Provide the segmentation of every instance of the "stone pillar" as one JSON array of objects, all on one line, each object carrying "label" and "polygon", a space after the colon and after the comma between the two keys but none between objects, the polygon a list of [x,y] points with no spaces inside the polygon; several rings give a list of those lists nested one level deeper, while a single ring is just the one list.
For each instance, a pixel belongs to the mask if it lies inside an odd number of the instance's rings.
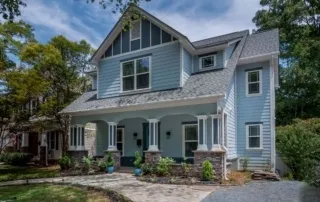
[{"label": "stone pillar", "polygon": [[162,152],[158,150],[159,151],[145,151],[145,163],[148,163],[153,164],[158,163],[159,159],[160,159],[161,155]]},{"label": "stone pillar", "polygon": [[148,151],[155,151],[155,152],[159,151],[158,142],[158,134],[159,136],[158,131],[159,131],[158,126],[159,126],[158,123],[159,121],[156,119],[148,119],[149,123],[149,144]]},{"label": "stone pillar", "polygon": [[40,165],[43,166],[47,166],[48,164],[48,159],[47,144],[47,136],[45,131],[41,136],[40,154]]},{"label": "stone pillar", "polygon": [[114,166],[115,170],[116,170],[120,169],[121,161],[121,155],[120,151],[116,150],[118,151],[106,150],[105,153],[105,160],[107,160],[108,155],[109,151],[111,153],[114,160]]},{"label": "stone pillar", "polygon": [[223,179],[224,179],[225,173],[226,172],[224,163],[225,163],[224,159],[225,155],[225,151],[223,150],[219,150],[221,151],[194,151],[194,166],[197,171],[199,174],[200,177],[201,175],[201,169],[203,161],[208,160],[210,161],[212,165],[215,172],[216,179],[220,181]]},{"label": "stone pillar", "polygon": [[199,115],[201,116],[197,116],[198,122],[198,146],[197,150],[200,151],[206,151],[208,150],[207,143],[207,120],[208,116],[206,115]]},{"label": "stone pillar", "polygon": [[22,134],[22,138],[21,151],[27,153],[28,153],[28,149],[29,145],[28,146],[29,142],[29,133],[25,133],[27,132],[23,133]]},{"label": "stone pillar", "polygon": [[108,122],[108,151],[117,151],[117,144],[116,146],[117,138],[117,123],[115,122]]}]

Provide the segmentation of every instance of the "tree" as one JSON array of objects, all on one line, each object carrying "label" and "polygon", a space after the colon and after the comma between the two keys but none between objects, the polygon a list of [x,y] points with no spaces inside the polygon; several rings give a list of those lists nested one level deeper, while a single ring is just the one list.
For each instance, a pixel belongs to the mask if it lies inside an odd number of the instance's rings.
[{"label": "tree", "polygon": [[320,116],[320,80],[320,15],[320,4],[319,0],[261,0],[260,4],[264,9],[257,11],[253,21],[261,31],[274,28],[280,28],[280,56],[281,60],[280,77],[280,84],[281,88],[276,93],[277,101],[277,124],[282,125],[292,123],[293,118],[307,118]]},{"label": "tree", "polygon": [[62,109],[68,105],[73,101],[87,89],[87,79],[83,74],[84,69],[88,66],[89,59],[93,51],[90,45],[86,41],[74,42],[70,41],[62,36],[53,37],[48,44],[44,45],[36,43],[31,43],[24,48],[21,54],[21,59],[34,67],[42,76],[45,80],[50,81],[49,87],[45,94],[46,101],[40,105],[40,115],[52,118],[54,123],[58,123],[60,127],[60,131],[62,134],[62,148],[63,152],[66,152],[68,148],[68,141],[69,119],[59,113]]},{"label": "tree", "polygon": [[25,7],[26,5],[25,1],[19,0],[1,0],[0,3],[0,14],[2,15],[3,19],[12,21],[15,17],[16,16],[21,16],[20,7]]}]

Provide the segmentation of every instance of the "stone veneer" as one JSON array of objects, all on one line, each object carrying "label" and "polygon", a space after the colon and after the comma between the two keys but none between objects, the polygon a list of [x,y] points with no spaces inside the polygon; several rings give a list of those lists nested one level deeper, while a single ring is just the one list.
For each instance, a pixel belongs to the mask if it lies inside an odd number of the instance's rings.
[{"label": "stone veneer", "polygon": [[47,146],[40,146],[40,162],[39,162],[41,166],[48,166],[48,159]]},{"label": "stone veneer", "polygon": [[109,152],[111,153],[114,160],[114,169],[116,170],[120,169],[121,161],[121,155],[120,151],[111,151],[105,150],[105,157],[106,159]]},{"label": "stone veneer", "polygon": [[84,156],[88,157],[86,156],[88,156],[88,151],[86,150],[70,150],[67,152],[68,156],[77,161],[80,163],[82,162],[83,155]]},{"label": "stone veneer", "polygon": [[159,160],[161,156],[161,153],[163,152],[159,151],[144,151],[145,153],[145,163],[150,163],[155,164],[153,163],[158,163]]},{"label": "stone veneer", "polygon": [[221,150],[222,151],[194,151],[194,172],[198,173],[200,176],[201,172],[201,168],[203,161],[208,160],[210,161],[215,171],[215,175],[217,180],[222,180],[224,175],[224,159],[225,151]]}]

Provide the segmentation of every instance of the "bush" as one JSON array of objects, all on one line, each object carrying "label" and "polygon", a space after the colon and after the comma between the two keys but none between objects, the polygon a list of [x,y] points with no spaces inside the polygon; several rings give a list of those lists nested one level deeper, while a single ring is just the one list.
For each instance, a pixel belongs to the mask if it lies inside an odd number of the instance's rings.
[{"label": "bush", "polygon": [[140,170],[142,162],[142,158],[137,150],[135,153],[135,161],[134,162],[135,168],[139,168]]},{"label": "bush", "polygon": [[304,120],[294,120],[294,124],[290,125],[278,127],[277,128],[276,145],[279,155],[290,170],[292,174],[293,179],[306,181],[311,184],[316,186],[320,186],[319,178],[320,154],[320,121],[319,117],[314,119]]},{"label": "bush", "polygon": [[250,160],[249,157],[245,156],[247,157],[243,157],[245,158],[241,159],[241,162],[242,168],[244,172],[247,171],[249,160]]},{"label": "bush", "polygon": [[192,166],[190,165],[192,164],[188,164],[184,162],[182,163],[181,164],[182,170],[182,174],[184,177],[188,177],[189,176],[189,172],[190,172]]},{"label": "bush", "polygon": [[142,169],[143,175],[154,174],[155,174],[155,165],[153,164],[148,163],[144,163],[143,165],[142,163],[142,167],[141,165]]},{"label": "bush", "polygon": [[87,171],[88,172],[91,168],[92,162],[92,158],[90,157],[86,157],[84,155],[82,160],[84,164],[85,171]]},{"label": "bush", "polygon": [[213,179],[214,177],[214,171],[212,167],[212,163],[211,165],[210,161],[206,160],[202,163],[202,167],[201,169],[202,179],[207,180],[208,180],[208,181]]},{"label": "bush", "polygon": [[5,153],[0,155],[0,161],[5,162],[3,163],[11,165],[16,166],[26,166],[28,162],[32,159],[33,155],[28,153],[16,152],[12,152],[8,153]]},{"label": "bush", "polygon": [[171,158],[167,157],[163,158],[161,157],[156,167],[156,174],[160,176],[164,176],[169,174],[170,172],[170,165],[171,165],[176,162]]},{"label": "bush", "polygon": [[105,171],[105,170],[108,165],[106,161],[102,158],[100,159],[98,159],[98,166],[100,170],[101,171]]},{"label": "bush", "polygon": [[69,156],[65,155],[59,160],[59,163],[61,170],[66,170],[72,168],[73,164],[72,160]]},{"label": "bush", "polygon": [[107,166],[110,167],[114,166],[114,157],[113,159],[112,154],[113,153],[109,152],[107,158]]}]

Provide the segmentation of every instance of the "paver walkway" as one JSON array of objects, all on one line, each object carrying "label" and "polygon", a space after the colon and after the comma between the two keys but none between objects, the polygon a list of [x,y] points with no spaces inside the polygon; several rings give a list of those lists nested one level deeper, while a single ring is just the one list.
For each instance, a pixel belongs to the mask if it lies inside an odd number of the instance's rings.
[{"label": "paver walkway", "polygon": [[[186,202],[184,201],[192,202],[196,202],[200,201],[205,198],[208,194],[215,190],[216,187],[212,186],[183,185],[177,185],[155,184],[138,181],[135,177],[130,174],[122,173],[115,173],[111,175],[107,174],[101,175],[62,177],[52,178],[32,179],[28,180],[29,184],[49,182],[48,183],[54,182],[55,183],[69,183],[73,184],[86,185],[108,189],[115,191],[122,194],[127,197],[134,201],[141,202]],[[26,180],[16,180],[18,181],[1,182],[0,186],[13,185],[17,185],[26,184]]]}]

